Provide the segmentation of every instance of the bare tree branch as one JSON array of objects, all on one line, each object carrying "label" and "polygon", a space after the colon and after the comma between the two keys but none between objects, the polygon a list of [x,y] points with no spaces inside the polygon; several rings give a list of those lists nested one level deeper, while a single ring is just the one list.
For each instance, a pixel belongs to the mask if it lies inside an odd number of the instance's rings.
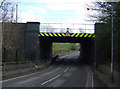
[{"label": "bare tree branch", "polygon": [[10,2],[3,0],[2,4],[1,2],[0,11],[0,21],[3,22],[13,22],[14,21],[14,17],[15,5],[13,2]]}]

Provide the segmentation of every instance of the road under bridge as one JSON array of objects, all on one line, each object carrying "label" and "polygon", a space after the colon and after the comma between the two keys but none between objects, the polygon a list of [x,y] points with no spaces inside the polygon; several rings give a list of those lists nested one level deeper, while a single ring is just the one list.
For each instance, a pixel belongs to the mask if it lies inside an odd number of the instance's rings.
[{"label": "road under bridge", "polygon": [[40,45],[39,44],[40,48],[40,58],[44,60],[47,59],[45,60],[50,60],[48,59],[52,58],[52,44],[53,42],[62,43],[80,43],[80,57],[79,61],[82,62],[84,62],[88,64],[94,64],[95,58],[95,44],[94,37],[95,39],[95,34],[81,33],[71,33],[67,31],[66,33],[44,33],[46,32],[42,33],[39,33],[39,39],[40,43],[39,41]]}]

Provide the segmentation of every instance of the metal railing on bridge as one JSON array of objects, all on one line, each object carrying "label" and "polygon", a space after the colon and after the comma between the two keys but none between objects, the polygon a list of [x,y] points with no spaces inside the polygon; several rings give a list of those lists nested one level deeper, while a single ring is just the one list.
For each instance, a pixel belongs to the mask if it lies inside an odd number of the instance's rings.
[{"label": "metal railing on bridge", "polygon": [[70,33],[83,33],[94,34],[94,24],[87,24],[73,23],[41,23],[40,26],[40,32],[42,33],[46,32],[47,33],[66,33],[66,32],[68,29]]}]

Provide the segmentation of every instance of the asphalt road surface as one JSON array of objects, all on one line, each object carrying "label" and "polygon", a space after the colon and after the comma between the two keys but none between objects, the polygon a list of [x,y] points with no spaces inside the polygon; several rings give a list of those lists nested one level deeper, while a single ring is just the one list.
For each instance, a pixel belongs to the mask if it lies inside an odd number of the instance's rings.
[{"label": "asphalt road surface", "polygon": [[87,65],[80,65],[78,66],[77,62],[77,58],[79,54],[79,52],[77,52],[75,53],[61,57],[60,58],[56,60],[56,65],[52,66],[48,69],[35,73],[19,77],[6,80],[3,81],[2,86],[3,87],[85,87],[85,89],[87,89],[89,87],[94,87],[93,76],[93,74],[91,68]]}]

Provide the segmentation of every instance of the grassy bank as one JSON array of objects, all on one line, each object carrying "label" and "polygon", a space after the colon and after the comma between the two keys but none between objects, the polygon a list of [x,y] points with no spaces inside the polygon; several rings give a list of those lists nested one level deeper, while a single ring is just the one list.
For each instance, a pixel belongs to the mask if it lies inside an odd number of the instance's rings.
[{"label": "grassy bank", "polygon": [[[98,65],[98,69],[105,74],[110,78],[111,78],[111,72],[109,71],[111,71],[110,67],[103,65]],[[120,73],[115,70],[114,71],[114,82],[120,85]]]},{"label": "grassy bank", "polygon": [[80,47],[80,45],[73,44],[61,43],[53,43],[53,51],[54,55],[61,54],[68,52],[75,51],[79,51]]}]

